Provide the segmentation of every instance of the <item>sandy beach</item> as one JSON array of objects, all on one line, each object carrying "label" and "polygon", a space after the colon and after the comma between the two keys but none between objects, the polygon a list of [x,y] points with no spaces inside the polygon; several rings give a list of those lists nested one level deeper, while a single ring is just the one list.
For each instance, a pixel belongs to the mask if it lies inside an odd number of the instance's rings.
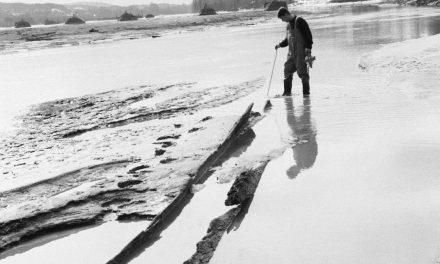
[{"label": "sandy beach", "polygon": [[[209,17],[171,16],[125,23],[94,22],[75,28],[68,26],[41,27],[23,31],[1,30],[0,71],[6,73],[0,80],[3,96],[0,162],[0,263],[58,263],[60,258],[66,263],[237,263],[289,263],[436,263],[440,256],[440,227],[438,164],[436,158],[440,152],[438,92],[440,13],[437,9],[369,5],[355,5],[298,7],[298,12],[308,20],[314,35],[314,54],[318,59],[311,72],[312,95],[305,99],[300,93],[300,81],[295,76],[293,97],[280,97],[285,50],[281,50],[274,59],[274,45],[284,37],[285,25],[274,18],[275,12],[255,11],[223,14]],[[241,200],[233,192],[241,189],[240,177],[250,184]],[[266,98],[270,70],[276,58],[272,85]],[[29,41],[25,37],[51,35],[49,40]],[[225,206],[229,194],[238,199],[233,205]],[[101,247],[107,234],[112,247]],[[273,106],[263,108],[268,98]]]}]

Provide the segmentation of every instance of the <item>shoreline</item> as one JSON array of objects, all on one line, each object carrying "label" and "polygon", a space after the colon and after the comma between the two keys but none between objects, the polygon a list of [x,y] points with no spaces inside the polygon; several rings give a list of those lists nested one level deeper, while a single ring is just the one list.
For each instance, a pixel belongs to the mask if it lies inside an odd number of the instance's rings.
[{"label": "shoreline", "polygon": [[239,26],[248,26],[268,22],[275,19],[275,11],[251,10],[251,11],[219,13],[218,15],[206,16],[200,16],[196,14],[177,16],[167,16],[123,22],[115,21],[96,21],[87,23],[82,25],[56,25],[48,27],[39,27],[19,29],[12,29],[0,30],[0,55],[49,48],[65,47],[83,45],[90,45],[123,40],[128,40],[146,38],[156,38],[164,35],[180,33],[188,31],[201,31],[208,30],[213,27],[222,26],[228,27]]},{"label": "shoreline", "polygon": [[[205,16],[201,16],[196,13],[174,15],[158,16],[154,18],[145,18],[134,21],[128,21],[122,22],[115,20],[110,20],[90,21],[80,25],[70,25],[60,24],[47,26],[41,25],[29,28],[0,28],[0,55],[50,48],[55,48],[85,45],[93,45],[115,41],[162,37],[169,34],[177,34],[185,32],[198,31],[205,31],[217,27],[225,27],[248,26],[273,22],[278,22],[276,15],[276,11],[267,11],[263,9],[258,9],[254,10],[246,10],[231,12],[220,12],[216,15]],[[380,6],[397,5],[381,0],[368,0],[370,1],[335,3],[320,4],[310,5],[291,5],[288,7],[300,15],[326,13],[328,8],[359,6]]]}]

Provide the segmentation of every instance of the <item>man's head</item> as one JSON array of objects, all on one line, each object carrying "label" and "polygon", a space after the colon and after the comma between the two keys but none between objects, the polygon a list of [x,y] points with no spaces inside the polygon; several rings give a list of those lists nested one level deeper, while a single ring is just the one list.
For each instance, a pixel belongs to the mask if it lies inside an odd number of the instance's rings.
[{"label": "man's head", "polygon": [[280,19],[285,22],[288,22],[293,18],[291,14],[288,10],[287,8],[283,7],[282,7],[278,10],[277,17]]}]

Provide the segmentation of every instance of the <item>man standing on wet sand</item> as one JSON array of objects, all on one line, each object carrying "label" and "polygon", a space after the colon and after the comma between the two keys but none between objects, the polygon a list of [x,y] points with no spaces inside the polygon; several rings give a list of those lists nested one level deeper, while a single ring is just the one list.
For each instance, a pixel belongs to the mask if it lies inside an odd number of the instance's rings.
[{"label": "man standing on wet sand", "polygon": [[309,95],[310,91],[308,67],[305,61],[306,57],[311,57],[311,52],[313,41],[311,32],[307,22],[302,18],[292,14],[285,8],[283,7],[278,10],[277,16],[283,21],[287,23],[287,33],[285,39],[275,46],[275,49],[288,46],[289,48],[287,60],[284,65],[284,89],[283,96],[290,96],[292,88],[292,78],[294,73],[296,72],[302,81],[303,91],[303,95]]}]

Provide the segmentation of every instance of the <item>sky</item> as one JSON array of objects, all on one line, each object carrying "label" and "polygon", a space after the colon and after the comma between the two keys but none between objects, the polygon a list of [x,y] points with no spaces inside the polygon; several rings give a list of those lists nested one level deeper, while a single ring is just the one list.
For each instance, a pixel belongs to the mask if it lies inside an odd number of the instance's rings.
[{"label": "sky", "polygon": [[105,3],[110,4],[125,6],[137,4],[149,4],[153,2],[158,3],[183,4],[181,3],[190,4],[192,0],[87,0],[83,1],[79,0],[4,0],[6,1],[0,0],[0,2],[15,3],[49,3],[64,4],[68,3],[87,2]]}]

